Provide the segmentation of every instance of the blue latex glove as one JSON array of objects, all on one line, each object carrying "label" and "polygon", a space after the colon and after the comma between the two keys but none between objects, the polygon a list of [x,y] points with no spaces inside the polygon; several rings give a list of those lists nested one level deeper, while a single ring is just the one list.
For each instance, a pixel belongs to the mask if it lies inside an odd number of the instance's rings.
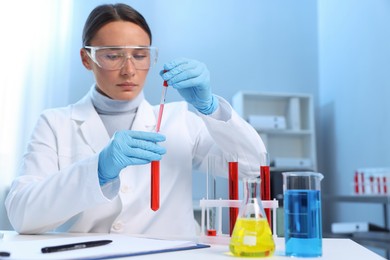
[{"label": "blue latex glove", "polygon": [[163,79],[167,81],[168,85],[178,90],[180,94],[187,102],[191,104],[201,113],[207,115],[212,113],[218,108],[218,99],[212,94],[210,84],[210,74],[205,64],[195,60],[180,58],[172,61],[164,65],[164,70],[159,73]]},{"label": "blue latex glove", "polygon": [[101,186],[107,182],[118,178],[120,171],[124,168],[130,165],[138,165],[150,163],[152,161],[156,161],[161,160],[162,156],[166,151],[166,149],[156,144],[158,142],[165,141],[165,137],[161,134],[149,132],[131,131],[120,131],[115,133],[111,141],[99,154],[98,171],[99,182]]}]

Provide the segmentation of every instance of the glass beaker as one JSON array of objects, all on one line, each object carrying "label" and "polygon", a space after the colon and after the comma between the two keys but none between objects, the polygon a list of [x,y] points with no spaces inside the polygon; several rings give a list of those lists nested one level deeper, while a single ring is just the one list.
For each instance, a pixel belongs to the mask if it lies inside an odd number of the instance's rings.
[{"label": "glass beaker", "polygon": [[283,172],[284,208],[285,221],[284,225],[285,239],[285,245],[286,255],[300,257],[317,257],[322,255],[322,226],[321,203],[320,184],[323,177],[322,173],[310,172]]},{"label": "glass beaker", "polygon": [[260,197],[261,192],[260,189],[260,178],[243,178],[244,190],[244,196],[237,220],[233,230],[229,247],[232,254],[236,256],[257,257],[264,257],[273,255],[275,248],[275,244],[272,235],[262,204]]}]

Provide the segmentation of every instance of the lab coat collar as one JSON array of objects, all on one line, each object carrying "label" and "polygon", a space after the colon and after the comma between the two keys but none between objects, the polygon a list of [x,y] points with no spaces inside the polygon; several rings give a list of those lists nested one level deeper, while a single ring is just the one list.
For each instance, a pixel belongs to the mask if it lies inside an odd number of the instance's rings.
[{"label": "lab coat collar", "polygon": [[[86,96],[72,106],[71,118],[79,124],[81,133],[94,152],[100,152],[108,143],[110,139],[106,129],[103,123],[95,109],[90,98],[89,93]],[[152,106],[144,99],[139,106],[131,129],[138,131],[145,131],[149,132],[154,131],[157,122],[156,115]]]},{"label": "lab coat collar", "polygon": [[100,152],[108,143],[110,138],[104,125],[93,105],[89,93],[82,99],[73,105],[71,114],[71,118],[80,126],[80,131],[86,142],[88,143],[95,153]]}]

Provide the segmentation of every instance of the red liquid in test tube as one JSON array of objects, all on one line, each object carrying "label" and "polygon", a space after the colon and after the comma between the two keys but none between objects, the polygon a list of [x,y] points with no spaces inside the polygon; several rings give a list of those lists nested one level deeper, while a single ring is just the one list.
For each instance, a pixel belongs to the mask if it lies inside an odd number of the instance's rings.
[{"label": "red liquid in test tube", "polygon": [[216,236],[217,235],[217,231],[214,229],[208,229],[207,232],[207,236]]},{"label": "red liquid in test tube", "polygon": [[[260,166],[261,189],[261,199],[264,200],[271,200],[270,181],[270,170],[269,166]],[[265,208],[265,214],[266,214],[269,225],[272,226],[271,223],[271,213],[270,208]]]},{"label": "red liquid in test tube", "polygon": [[[152,161],[151,164],[151,209],[156,212],[159,208],[160,204],[160,162],[158,161]],[[159,132],[164,108],[166,93],[168,85],[166,81],[164,81],[163,86],[162,99],[161,97],[159,112],[156,128],[156,132]]]},{"label": "red liquid in test tube", "polygon": [[354,183],[355,193],[358,194],[359,194],[359,174],[357,170],[355,173],[354,179]]},{"label": "red liquid in test tube", "polygon": [[[229,162],[229,199],[232,200],[237,200],[239,199],[238,190],[238,162]],[[233,235],[232,234],[236,220],[238,216],[238,208],[231,207],[229,210],[230,228],[230,235]]]},{"label": "red liquid in test tube", "polygon": [[160,161],[152,161],[151,166],[151,208],[153,211],[157,211],[159,208],[159,194],[160,184],[159,186],[160,180],[159,181],[160,175]]}]

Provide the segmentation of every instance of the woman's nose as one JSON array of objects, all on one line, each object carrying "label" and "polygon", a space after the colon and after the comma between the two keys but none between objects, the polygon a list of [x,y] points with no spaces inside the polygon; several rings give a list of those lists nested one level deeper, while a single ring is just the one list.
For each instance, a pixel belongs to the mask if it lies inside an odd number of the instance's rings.
[{"label": "woman's nose", "polygon": [[124,64],[121,70],[122,75],[134,75],[136,71],[136,69],[131,56],[128,56],[124,62]]}]

